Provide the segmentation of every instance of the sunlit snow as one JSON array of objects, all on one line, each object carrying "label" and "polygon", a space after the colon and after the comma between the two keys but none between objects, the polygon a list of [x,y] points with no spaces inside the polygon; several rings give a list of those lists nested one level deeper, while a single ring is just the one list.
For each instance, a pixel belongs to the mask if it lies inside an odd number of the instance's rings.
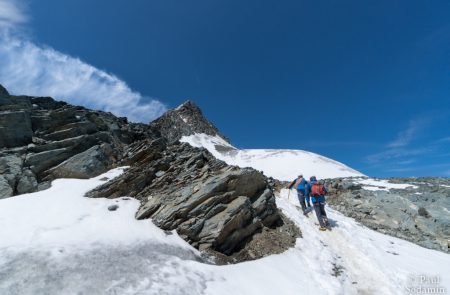
[{"label": "sunlit snow", "polygon": [[217,158],[224,161],[230,165],[236,165],[242,167],[250,167],[262,171],[268,176],[284,181],[290,181],[300,174],[302,174],[306,177],[315,176],[322,179],[326,178],[345,177],[364,176],[363,174],[341,163],[314,153],[301,150],[249,149],[242,150],[236,149],[219,136],[212,136],[204,134],[195,134],[190,136],[183,136],[180,142],[186,142],[196,147],[204,147],[209,151]]},{"label": "sunlit snow", "polygon": [[411,184],[408,184],[392,183],[386,180],[368,178],[370,179],[358,179],[353,182],[357,183],[362,184],[364,189],[372,191],[383,190],[388,191],[391,189],[405,189],[407,188],[416,189],[419,187]]},{"label": "sunlit snow", "polygon": [[[41,192],[0,200],[0,294],[230,294],[406,294],[407,288],[418,286],[421,279],[439,277],[438,285],[449,290],[450,286],[450,255],[420,247],[411,243],[372,231],[331,209],[327,208],[333,231],[318,232],[315,216],[304,217],[299,211],[295,193],[283,189],[277,199],[277,206],[300,227],[303,237],[298,239],[295,247],[282,254],[270,256],[260,260],[225,266],[216,266],[202,262],[198,252],[185,242],[174,232],[164,232],[152,224],[150,220],[136,221],[134,215],[140,203],[132,198],[104,199],[90,199],[82,197],[85,192],[122,173],[123,169],[119,168],[89,180],[62,179],[54,181],[52,188]],[[120,207],[115,211],[109,211],[108,207],[115,204]]]}]

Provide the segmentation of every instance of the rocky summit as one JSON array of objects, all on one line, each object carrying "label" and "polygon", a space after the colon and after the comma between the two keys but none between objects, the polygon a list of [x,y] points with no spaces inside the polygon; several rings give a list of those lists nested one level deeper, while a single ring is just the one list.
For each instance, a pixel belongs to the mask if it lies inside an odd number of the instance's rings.
[{"label": "rocky summit", "polygon": [[162,136],[168,140],[170,144],[177,141],[183,136],[188,136],[197,133],[202,133],[213,136],[218,135],[224,139],[226,138],[219,130],[204,117],[199,107],[189,100],[175,109],[174,110],[170,110],[157,119],[150,123],[151,127],[161,132]]},{"label": "rocky summit", "polygon": [[151,218],[156,225],[165,230],[176,230],[178,234],[196,248],[213,256],[218,263],[225,263],[249,260],[284,251],[293,246],[300,232],[276,207],[272,181],[254,169],[230,166],[214,158],[207,150],[196,148],[178,141],[182,136],[197,133],[223,136],[202,114],[200,109],[190,101],[167,113],[150,124],[135,124],[106,112],[90,110],[83,107],[75,106],[46,97],[11,96],[6,89],[0,86],[0,199],[47,188],[55,178],[90,178],[117,166],[129,166],[125,173],[88,193],[87,197],[133,197],[141,201],[141,206],[136,214],[137,219]]}]

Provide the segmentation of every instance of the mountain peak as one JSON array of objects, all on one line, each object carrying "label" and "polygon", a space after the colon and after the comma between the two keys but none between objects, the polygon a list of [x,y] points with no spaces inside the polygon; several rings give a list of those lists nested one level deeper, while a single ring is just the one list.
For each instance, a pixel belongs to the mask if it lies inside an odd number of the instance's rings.
[{"label": "mountain peak", "polygon": [[228,141],[226,137],[222,135],[218,129],[204,116],[200,108],[191,100],[188,100],[174,109],[170,110],[154,121],[150,123],[151,126],[157,128],[166,139],[170,142],[174,142],[180,139],[184,136],[192,135],[198,133],[204,133],[213,136],[217,135]]},{"label": "mountain peak", "polygon": [[177,111],[183,109],[189,109],[193,111],[200,112],[201,114],[201,111],[199,107],[191,100],[187,100],[176,108]]}]

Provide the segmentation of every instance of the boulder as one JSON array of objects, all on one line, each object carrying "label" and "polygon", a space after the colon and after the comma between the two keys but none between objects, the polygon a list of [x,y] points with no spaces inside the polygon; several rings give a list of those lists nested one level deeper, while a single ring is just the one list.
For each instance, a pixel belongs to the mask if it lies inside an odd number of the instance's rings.
[{"label": "boulder", "polygon": [[18,155],[10,154],[2,154],[4,155],[0,155],[0,175],[2,175],[8,182],[11,188],[15,188],[19,177],[22,173],[22,169],[23,161]]},{"label": "boulder", "polygon": [[11,197],[13,194],[13,190],[6,179],[1,175],[0,176],[0,199]]},{"label": "boulder", "polygon": [[38,187],[38,184],[36,178],[34,174],[31,170],[27,169],[23,172],[23,173],[18,182],[17,187],[17,193],[20,194],[29,193],[37,191]]},{"label": "boulder", "polygon": [[61,149],[56,149],[42,152],[38,153],[31,153],[27,154],[25,161],[25,165],[31,169],[36,175],[38,175],[48,169],[62,162],[67,159],[73,155],[73,153],[70,148],[59,148]]},{"label": "boulder", "polygon": [[107,171],[112,165],[115,160],[113,156],[113,152],[109,144],[104,144],[102,145],[96,145],[83,152],[73,156],[50,170],[47,173],[52,179],[57,178],[78,178],[85,179],[90,178]]}]

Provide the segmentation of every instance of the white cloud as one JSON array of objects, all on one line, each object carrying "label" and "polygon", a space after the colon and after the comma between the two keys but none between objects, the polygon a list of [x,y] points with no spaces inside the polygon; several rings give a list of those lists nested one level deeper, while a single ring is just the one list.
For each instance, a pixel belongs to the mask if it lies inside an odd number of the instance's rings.
[{"label": "white cloud", "polygon": [[73,104],[111,112],[119,116],[127,116],[131,121],[140,122],[148,122],[159,116],[166,111],[166,106],[158,100],[144,97],[137,92],[131,90],[126,83],[115,76],[98,69],[78,59],[67,55],[48,47],[41,47],[15,34],[14,29],[17,25],[24,22],[27,18],[17,6],[18,2],[7,0],[0,0],[0,83],[7,88],[10,93],[38,96],[50,96]]},{"label": "white cloud", "polygon": [[382,162],[389,162],[392,164],[398,164],[398,162],[394,162],[400,160],[401,164],[406,165],[405,161],[412,161],[415,159],[411,159],[411,157],[423,155],[431,152],[434,150],[430,147],[425,148],[408,149],[402,148],[391,148],[375,154],[369,155],[367,158],[368,163],[375,164]]},{"label": "white cloud", "polygon": [[21,24],[27,22],[28,18],[25,14],[22,5],[18,1],[10,0],[0,0],[0,29],[4,30],[13,28]]},{"label": "white cloud", "polygon": [[417,135],[428,125],[429,121],[427,118],[419,118],[421,119],[412,120],[409,122],[408,127],[407,129],[399,133],[396,139],[390,143],[388,145],[389,148],[396,148],[406,146],[413,140],[414,140]]},{"label": "white cloud", "polygon": [[443,138],[442,138],[436,141],[436,143],[443,143],[450,142],[450,137],[445,137]]}]

